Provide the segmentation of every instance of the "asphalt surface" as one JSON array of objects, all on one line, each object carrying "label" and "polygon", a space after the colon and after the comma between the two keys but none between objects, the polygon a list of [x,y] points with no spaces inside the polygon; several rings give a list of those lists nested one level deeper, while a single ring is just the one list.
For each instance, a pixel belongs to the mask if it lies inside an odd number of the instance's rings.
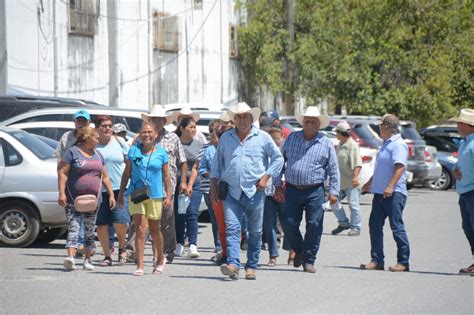
[{"label": "asphalt surface", "polygon": [[[48,245],[22,249],[0,248],[0,314],[47,313],[375,313],[379,314],[426,313],[474,314],[474,277],[458,275],[458,270],[470,264],[472,259],[467,241],[461,229],[461,222],[456,194],[453,190],[438,192],[422,189],[414,189],[410,191],[404,217],[411,246],[411,273],[394,273],[387,271],[365,271],[357,269],[360,264],[370,262],[369,239],[367,223],[370,210],[371,195],[362,196],[362,208],[363,230],[359,237],[350,237],[346,235],[331,236],[330,231],[338,225],[333,213],[325,212],[324,233],[316,264],[317,274],[307,274],[286,264],[287,253],[283,250],[275,268],[266,267],[268,251],[262,252],[256,281],[245,281],[243,269],[239,281],[228,280],[210,260],[212,254],[211,232],[209,223],[201,223],[199,241],[201,257],[197,259],[178,258],[170,265],[166,266],[164,274],[159,276],[151,274],[151,250],[147,245],[145,273],[144,277],[133,277],[134,265],[103,267],[96,266],[94,273],[81,270],[81,261],[77,260],[78,271],[65,272],[62,264],[65,257],[64,240],[58,240]],[[396,263],[396,248],[387,221],[385,229],[385,251],[387,267]],[[94,255],[93,259],[96,264],[102,255]]]}]

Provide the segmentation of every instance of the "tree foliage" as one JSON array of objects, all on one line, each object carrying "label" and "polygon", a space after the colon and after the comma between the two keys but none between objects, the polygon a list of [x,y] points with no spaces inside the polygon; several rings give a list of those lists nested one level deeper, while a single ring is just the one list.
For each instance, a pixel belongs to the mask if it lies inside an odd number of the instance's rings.
[{"label": "tree foliage", "polygon": [[379,115],[388,112],[395,113],[404,119],[411,119],[423,125],[441,120],[457,113],[458,108],[474,107],[474,52],[473,1],[451,0],[400,0],[396,1],[364,0],[296,0],[295,25],[295,50],[287,51],[288,35],[284,1],[254,0],[246,3],[249,17],[248,24],[239,28],[239,42],[245,78],[249,84],[268,87],[273,93],[288,92],[283,79],[284,75],[283,58],[295,61],[297,74],[297,94],[313,101],[323,98],[329,99],[332,105],[344,106],[350,113]]}]

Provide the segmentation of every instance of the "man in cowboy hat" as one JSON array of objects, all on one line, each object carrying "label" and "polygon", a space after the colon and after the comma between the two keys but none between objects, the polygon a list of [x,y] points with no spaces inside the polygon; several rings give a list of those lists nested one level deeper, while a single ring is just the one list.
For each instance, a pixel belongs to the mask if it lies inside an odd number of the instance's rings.
[{"label": "man in cowboy hat", "polygon": [[[177,112],[176,113],[175,119],[176,123],[176,126],[179,126],[180,122],[185,118],[189,117],[193,119],[196,124],[198,122],[200,118],[200,114],[198,113],[192,112],[192,110],[188,107],[183,107]],[[196,131],[196,135],[195,133],[194,139],[198,141],[203,145],[207,143],[207,141],[206,137],[201,131],[197,130]]]},{"label": "man in cowboy hat", "polygon": [[459,195],[459,203],[462,220],[462,227],[470,245],[473,262],[470,266],[460,269],[460,274],[465,274],[474,275],[474,109],[461,109],[459,116],[448,120],[456,122],[459,134],[466,139],[460,146],[458,150],[458,160],[456,164],[454,173],[457,180],[456,185],[456,190]]},{"label": "man in cowboy hat", "polygon": [[[150,114],[142,113],[142,119],[155,125],[158,135],[156,142],[157,144],[165,149],[168,154],[171,180],[171,191],[174,192],[176,188],[177,180],[178,166],[179,166],[182,174],[181,179],[180,190],[183,191],[187,188],[186,177],[186,158],[184,150],[178,136],[174,133],[168,131],[163,127],[170,124],[175,120],[176,113],[168,114],[162,105],[153,105]],[[164,253],[166,256],[168,264],[172,262],[174,258],[176,246],[176,238],[174,218],[174,210],[172,205],[169,209],[164,209],[164,213],[161,224],[164,242]]]},{"label": "man in cowboy hat", "polygon": [[397,265],[388,267],[391,272],[405,272],[409,271],[409,262],[410,250],[408,238],[402,217],[407,198],[407,180],[406,169],[408,157],[408,148],[401,136],[398,117],[392,114],[385,114],[379,123],[381,137],[384,141],[377,154],[375,168],[373,175],[366,184],[363,185],[362,192],[366,192],[370,191],[374,194],[369,222],[369,228],[371,244],[371,261],[367,264],[360,265],[360,269],[367,270],[384,270],[383,231],[383,227],[386,219],[388,216],[394,239],[397,245]]},{"label": "man in cowboy hat", "polygon": [[234,111],[229,111],[230,119],[235,122],[235,128],[222,134],[211,168],[211,184],[210,199],[218,202],[217,191],[217,181],[221,182],[218,186],[223,187],[222,181],[228,184],[228,192],[224,198],[221,194],[224,204],[224,212],[226,227],[227,255],[227,264],[221,264],[221,272],[235,281],[239,278],[240,260],[241,220],[244,213],[246,214],[249,235],[248,242],[246,270],[246,279],[251,280],[256,279],[256,271],[260,253],[262,233],[264,202],[265,197],[264,190],[269,179],[279,175],[283,164],[283,159],[279,149],[269,135],[252,124],[258,120],[260,111],[258,108],[251,108],[245,103],[238,103]]},{"label": "man in cowboy hat", "polygon": [[[321,115],[317,107],[311,106],[306,109],[305,114],[296,116],[299,123],[303,126],[303,130],[291,133],[285,141],[282,151],[286,162],[285,169],[286,189],[285,208],[283,218],[283,228],[292,248],[296,252],[293,262],[294,268],[303,265],[303,271],[311,273],[317,272],[314,265],[319,247],[323,228],[323,219],[324,213],[323,206],[325,202],[324,189],[324,181],[329,176],[329,200],[331,204],[337,203],[339,192],[339,174],[337,158],[333,144],[329,139],[319,132],[319,129],[328,126],[329,120],[326,115]],[[302,218],[303,211],[306,211],[306,233],[304,240],[299,229]]]}]

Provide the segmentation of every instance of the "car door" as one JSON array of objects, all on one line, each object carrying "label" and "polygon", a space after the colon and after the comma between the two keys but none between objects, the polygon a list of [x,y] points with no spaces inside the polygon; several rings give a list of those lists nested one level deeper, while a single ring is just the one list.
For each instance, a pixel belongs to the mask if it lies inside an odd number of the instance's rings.
[{"label": "car door", "polygon": [[3,182],[5,171],[5,162],[3,152],[3,148],[1,138],[0,140],[0,186],[4,185],[3,184]]}]

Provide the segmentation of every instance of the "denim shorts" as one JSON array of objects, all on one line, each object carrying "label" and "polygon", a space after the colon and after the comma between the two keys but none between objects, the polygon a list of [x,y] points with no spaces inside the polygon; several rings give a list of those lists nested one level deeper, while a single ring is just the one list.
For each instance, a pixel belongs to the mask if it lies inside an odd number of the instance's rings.
[{"label": "denim shorts", "polygon": [[[108,225],[112,223],[125,224],[130,224],[130,215],[127,209],[123,209],[116,207],[112,210],[110,210],[109,203],[109,197],[107,192],[102,192],[102,201],[97,213],[96,225]],[[114,190],[114,196],[117,201],[119,190]]]}]

